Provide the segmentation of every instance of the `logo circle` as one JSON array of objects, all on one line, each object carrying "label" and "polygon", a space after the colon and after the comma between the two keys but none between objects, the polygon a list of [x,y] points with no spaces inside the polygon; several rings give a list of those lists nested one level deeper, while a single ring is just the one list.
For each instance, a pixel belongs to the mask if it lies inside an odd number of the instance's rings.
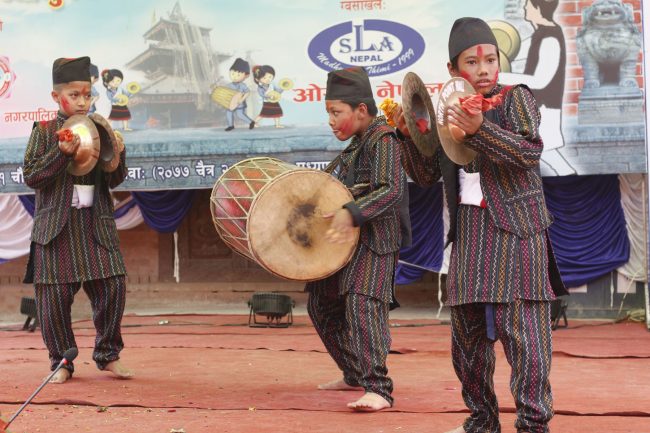
[{"label": "logo circle", "polygon": [[8,97],[9,93],[10,87],[13,82],[14,75],[12,70],[10,68],[8,58],[0,56],[0,98]]},{"label": "logo circle", "polygon": [[424,38],[415,30],[403,24],[386,20],[368,19],[359,24],[351,21],[340,23],[323,30],[310,41],[308,48],[308,55],[314,64],[320,68],[329,71],[357,66],[361,66],[365,68],[369,76],[387,75],[409,67],[423,56],[425,45]]}]

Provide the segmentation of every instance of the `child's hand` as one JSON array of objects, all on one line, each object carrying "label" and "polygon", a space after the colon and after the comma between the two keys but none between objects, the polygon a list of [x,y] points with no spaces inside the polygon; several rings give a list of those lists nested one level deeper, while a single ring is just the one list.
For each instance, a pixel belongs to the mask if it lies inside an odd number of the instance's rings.
[{"label": "child's hand", "polygon": [[397,129],[401,132],[404,137],[410,138],[411,136],[406,123],[404,115],[402,106],[398,105],[394,112],[393,117],[393,121],[396,125]]},{"label": "child's hand", "polygon": [[62,129],[64,130],[55,131],[59,139],[59,143],[58,145],[61,152],[68,156],[73,156],[77,151],[80,144],[80,140],[79,135],[75,134],[69,129]]},{"label": "child's hand", "polygon": [[469,114],[461,108],[460,104],[457,102],[448,107],[447,116],[448,123],[458,127],[463,130],[466,134],[471,135],[475,134],[478,130],[483,122],[483,115],[480,111],[475,114]]},{"label": "child's hand", "polygon": [[333,218],[330,227],[325,234],[326,240],[331,243],[347,243],[354,240],[353,221],[351,213],[347,209],[343,208],[333,213],[324,214],[323,218]]}]

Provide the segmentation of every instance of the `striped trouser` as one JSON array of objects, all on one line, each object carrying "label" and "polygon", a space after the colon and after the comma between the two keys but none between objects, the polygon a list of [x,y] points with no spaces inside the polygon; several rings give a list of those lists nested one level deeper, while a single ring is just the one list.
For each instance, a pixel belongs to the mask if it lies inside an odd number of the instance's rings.
[{"label": "striped trouser", "polygon": [[[550,312],[550,302],[517,300],[510,303],[494,304],[494,321],[496,336],[502,343],[507,360],[511,367],[510,387],[516,404],[517,418],[515,425],[517,432],[548,433],[548,423],[553,415],[551,386],[549,379],[552,351],[552,342]],[[452,356],[455,371],[462,384],[462,396],[472,415],[463,422],[466,433],[497,433],[501,431],[498,416],[499,412],[493,381],[495,366],[494,342],[486,338],[485,304],[466,304],[451,308]]]},{"label": "striped trouser", "polygon": [[393,400],[391,395],[393,388],[392,380],[387,376],[386,360],[390,349],[391,339],[389,328],[389,305],[375,298],[353,293],[339,295],[336,286],[319,285],[310,291],[308,303],[308,312],[316,330],[329,353],[342,372],[345,382],[352,386],[361,386],[368,392],[376,393],[392,404]]},{"label": "striped trouser", "polygon": [[[109,362],[119,359],[119,354],[123,347],[123,342],[121,334],[121,322],[125,305],[126,286],[124,275],[89,281],[82,283],[52,284],[35,284],[35,295],[42,334],[44,342],[48,350],[52,371],[59,364],[65,351],[70,348],[76,346],[71,319],[71,308],[75,295],[82,285],[91,303],[96,334],[93,358],[99,369],[103,369]],[[66,367],[72,373],[75,367],[71,364]]]}]

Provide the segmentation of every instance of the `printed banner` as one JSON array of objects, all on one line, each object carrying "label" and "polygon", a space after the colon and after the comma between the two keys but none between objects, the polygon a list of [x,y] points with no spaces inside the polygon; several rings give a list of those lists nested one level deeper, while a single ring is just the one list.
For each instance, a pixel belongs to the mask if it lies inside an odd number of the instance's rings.
[{"label": "printed banner", "polygon": [[546,142],[541,167],[543,176],[646,172],[646,150],[641,3],[633,0],[558,1],[516,0],[450,2],[441,0],[251,0],[236,3],[220,0],[114,0],[100,10],[95,2],[78,0],[14,0],[0,4],[0,193],[29,192],[22,182],[22,157],[33,123],[55,119],[58,106],[52,100],[51,68],[54,58],[90,55],[93,65],[93,111],[111,120],[113,128],[124,133],[130,171],[122,189],[210,188],[225,168],[250,156],[269,156],[320,169],[344,147],[329,131],[324,101],[327,71],[363,65],[370,75],[377,103],[388,97],[401,102],[403,75],[413,71],[421,77],[435,104],[441,88],[449,78],[447,46],[449,31],[456,18],[475,15],[488,21],[499,43],[501,68],[500,81],[504,84],[524,83],[532,89],[540,106],[542,139]]}]

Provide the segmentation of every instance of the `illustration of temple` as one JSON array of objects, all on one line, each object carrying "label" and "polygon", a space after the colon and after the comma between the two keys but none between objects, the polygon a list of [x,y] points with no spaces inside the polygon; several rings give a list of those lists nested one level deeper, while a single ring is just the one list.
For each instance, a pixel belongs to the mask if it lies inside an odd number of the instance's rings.
[{"label": "illustration of temple", "polygon": [[133,118],[133,122],[139,128],[173,128],[216,125],[221,123],[224,117],[222,108],[213,103],[210,98],[211,86],[220,81],[219,64],[230,56],[213,50],[210,40],[210,28],[192,25],[182,13],[180,3],[176,2],[167,19],[160,17],[143,36],[148,44],[148,48],[125,65],[129,69],[143,71],[147,80],[141,84],[141,90],[129,105]]}]

